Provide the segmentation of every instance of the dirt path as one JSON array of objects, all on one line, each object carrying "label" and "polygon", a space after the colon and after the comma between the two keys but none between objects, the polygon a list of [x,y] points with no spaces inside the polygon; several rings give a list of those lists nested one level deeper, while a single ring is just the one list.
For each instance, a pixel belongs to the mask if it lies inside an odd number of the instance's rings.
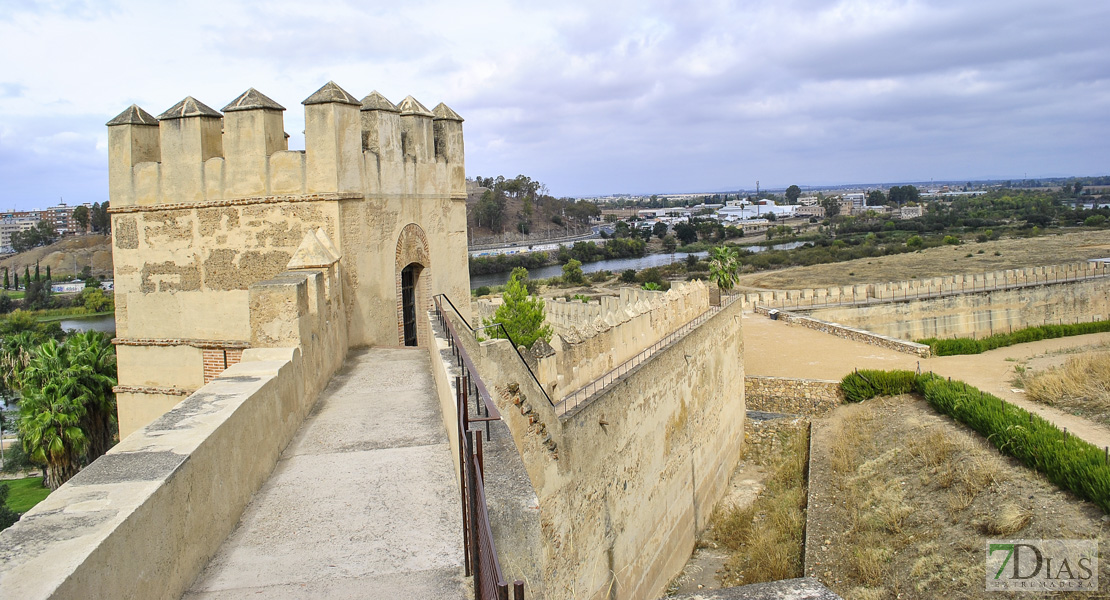
[{"label": "dirt path", "polygon": [[829,335],[799,326],[794,326],[750,313],[744,313],[745,374],[813,379],[838,380],[856,368],[921,370],[960,380],[1033,412],[1101,448],[1110,446],[1110,429],[1088,420],[1029,400],[1010,383],[1015,376],[1014,366],[1022,361],[1051,352],[1106,344],[1110,344],[1110,333],[1095,334],[1047,340],[1003,348],[981,354],[921,359],[911,355]]}]

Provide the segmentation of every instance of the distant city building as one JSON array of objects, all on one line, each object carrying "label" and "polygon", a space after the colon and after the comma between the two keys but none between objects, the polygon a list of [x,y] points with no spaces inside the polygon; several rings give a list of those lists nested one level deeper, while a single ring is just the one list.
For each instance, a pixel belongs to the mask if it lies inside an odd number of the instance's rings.
[{"label": "distant city building", "polygon": [[924,213],[924,207],[919,205],[920,206],[904,206],[900,208],[900,212],[898,216],[902,219],[908,219],[921,217]]},{"label": "distant city building", "polygon": [[24,216],[2,216],[0,219],[0,253],[10,253],[14,252],[12,245],[12,235],[13,233],[26,231],[34,227],[39,221],[38,217]]},{"label": "distant city building", "polygon": [[796,208],[795,215],[802,217],[814,217],[823,218],[825,215],[825,208],[815,204],[813,205],[801,205]]},{"label": "distant city building", "polygon": [[[32,228],[41,220],[45,220],[51,223],[60,237],[87,233],[87,228],[81,228],[73,218],[73,211],[77,206],[71,206],[62,201],[58,205],[43,209],[36,209],[25,211],[14,211],[0,212],[0,253],[10,253],[14,251],[11,242],[12,233],[25,231]],[[91,203],[86,203],[78,206],[84,206],[91,210]]]}]

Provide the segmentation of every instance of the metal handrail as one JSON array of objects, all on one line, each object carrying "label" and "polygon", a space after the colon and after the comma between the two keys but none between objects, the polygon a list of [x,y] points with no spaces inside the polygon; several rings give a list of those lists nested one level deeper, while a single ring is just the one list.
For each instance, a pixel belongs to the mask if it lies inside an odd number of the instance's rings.
[{"label": "metal handrail", "polygon": [[[472,421],[485,421],[487,440],[489,435],[489,422],[501,417],[471,358],[462,345],[454,326],[444,313],[441,302],[436,296],[435,303],[437,317],[462,374],[455,378],[457,429],[459,444],[460,484],[462,507],[465,576],[473,576],[474,600],[508,600],[509,585],[505,580],[497,554],[488,513],[484,484],[484,462],[481,431],[469,428]],[[468,398],[472,387],[477,395],[475,404],[479,417],[470,418]],[[524,600],[524,583],[519,580],[512,583],[514,600]],[[487,416],[480,417],[484,407]]]},{"label": "metal handrail", "polygon": [[555,403],[548,394],[542,383],[540,382],[522,354],[520,353],[519,348],[503,324],[498,322],[476,328],[470,325],[466,318],[462,316],[455,305],[447,295],[442,293],[434,296],[433,299],[439,312],[442,313],[442,306],[438,299],[446,300],[448,304],[454,312],[476,338],[479,331],[492,328],[499,328],[505,339],[507,339],[523,365],[526,369],[538,388],[547,400],[550,406],[554,407]]}]

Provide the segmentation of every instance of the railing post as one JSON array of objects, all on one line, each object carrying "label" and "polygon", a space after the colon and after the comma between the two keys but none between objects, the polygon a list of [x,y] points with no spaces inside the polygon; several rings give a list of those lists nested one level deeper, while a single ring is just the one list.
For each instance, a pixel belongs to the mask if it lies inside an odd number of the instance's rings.
[{"label": "railing post", "polygon": [[524,581],[517,579],[519,580],[514,581],[513,588],[514,586],[514,600],[524,600]]},{"label": "railing post", "polygon": [[482,477],[484,482],[484,462],[482,438],[479,430],[479,434],[474,438],[475,452],[477,459],[478,472]]},{"label": "railing post", "polygon": [[459,427],[458,431],[459,437],[459,455],[461,503],[463,534],[464,564],[465,576],[470,576],[472,570],[471,566],[473,557],[470,552],[469,535],[470,531],[468,513],[468,473],[469,469],[467,457],[467,443],[465,435],[466,428],[461,425],[465,420],[465,404],[462,400],[461,387],[461,378],[456,377],[456,407],[459,417]]}]

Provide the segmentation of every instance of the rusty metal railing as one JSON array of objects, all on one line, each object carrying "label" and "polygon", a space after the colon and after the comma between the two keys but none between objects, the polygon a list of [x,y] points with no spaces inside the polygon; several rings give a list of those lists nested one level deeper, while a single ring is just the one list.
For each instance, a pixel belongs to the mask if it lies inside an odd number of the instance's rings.
[{"label": "rusty metal railing", "polygon": [[[465,576],[473,576],[474,600],[509,600],[509,585],[505,580],[498,558],[488,514],[484,484],[484,462],[481,431],[471,428],[471,422],[485,422],[486,436],[489,440],[489,422],[502,419],[471,358],[461,344],[454,325],[444,312],[441,297],[450,302],[444,295],[434,297],[436,315],[461,374],[455,377],[457,428],[459,443],[460,484],[463,531]],[[519,580],[512,583],[514,600],[524,600],[524,582]],[[469,399],[473,390],[476,417],[471,417]]]}]

